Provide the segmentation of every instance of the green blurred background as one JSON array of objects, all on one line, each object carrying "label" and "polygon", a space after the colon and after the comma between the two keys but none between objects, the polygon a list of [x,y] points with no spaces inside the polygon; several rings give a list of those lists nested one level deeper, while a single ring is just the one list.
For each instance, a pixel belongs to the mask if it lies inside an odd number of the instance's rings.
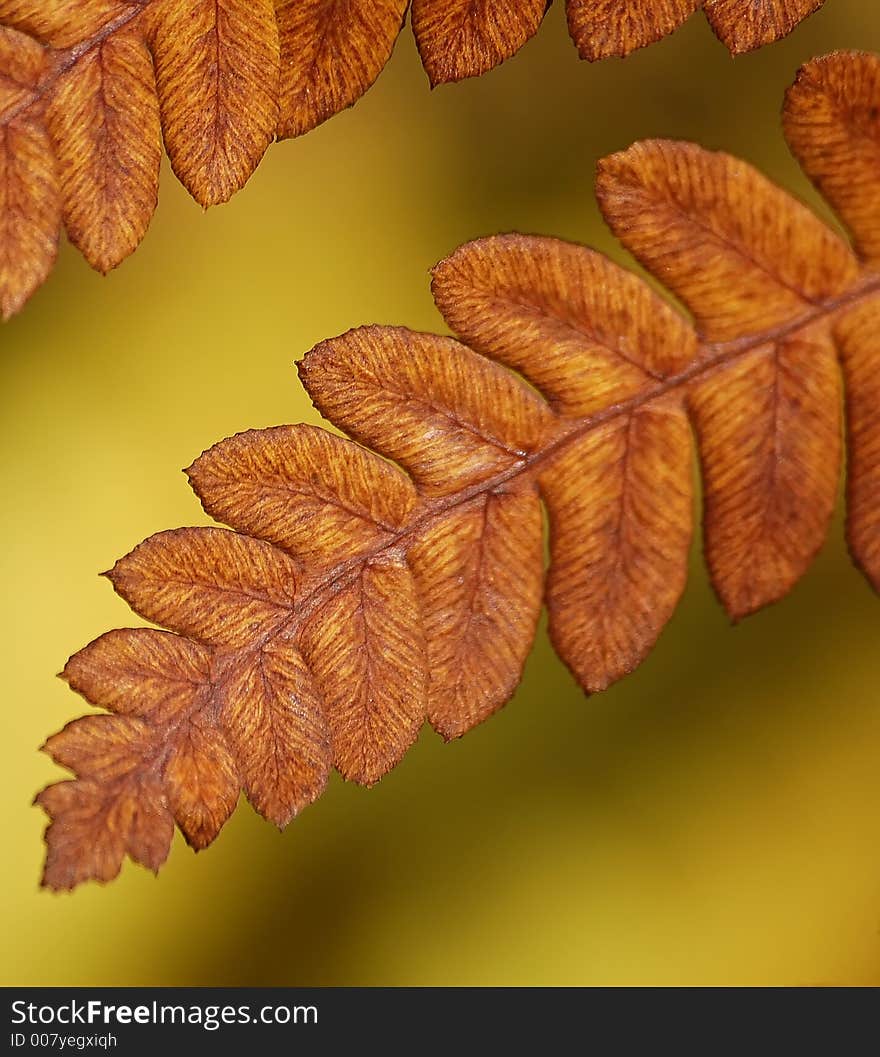
[{"label": "green blurred background", "polygon": [[449,747],[427,730],[402,765],[371,792],[333,780],[327,795],[281,835],[243,803],[212,849],[196,858],[178,837],[160,878],[128,863],[117,882],[60,897],[38,892],[43,817],[28,801],[60,772],[35,750],[44,737],[85,708],[54,676],[69,654],[108,628],[138,623],[97,573],[154,530],[206,521],[179,470],[211,442],[245,428],[316,419],[291,364],[319,339],[371,321],[442,327],[429,296],[428,268],[463,240],[513,228],[584,240],[626,261],[599,218],[591,189],[596,160],[642,136],[683,137],[731,150],[820,206],[787,151],[778,126],[782,95],[801,61],[839,46],[880,50],[880,11],[863,0],[831,0],[784,42],[733,62],[698,15],[675,36],[622,62],[580,63],[566,35],[561,3],[518,56],[483,79],[429,92],[407,30],[380,82],[357,107],[301,140],[273,147],[248,187],[227,205],[203,215],[166,171],[153,227],[136,255],[103,281],[66,247],[54,275],[21,316],[0,331],[2,383],[4,730],[2,752],[4,984],[880,984],[880,602],[847,561],[839,517],[824,553],[791,598],[732,630],[713,598],[695,547],[691,583],[671,625],[642,669],[602,696],[584,699],[541,633],[519,694],[500,715]]}]

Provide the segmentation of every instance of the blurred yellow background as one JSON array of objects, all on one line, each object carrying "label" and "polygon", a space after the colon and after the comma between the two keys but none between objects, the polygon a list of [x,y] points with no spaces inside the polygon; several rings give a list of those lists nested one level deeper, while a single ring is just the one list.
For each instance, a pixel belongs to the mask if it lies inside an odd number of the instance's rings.
[{"label": "blurred yellow background", "polygon": [[513,60],[482,79],[429,92],[408,30],[378,84],[357,107],[301,140],[272,147],[254,179],[230,204],[203,214],[165,171],[158,212],[142,248],[103,281],[66,247],[54,276],[19,317],[0,331],[2,386],[4,733],[2,741],[3,881],[3,984],[410,984],[880,984],[880,602],[848,562],[839,521],[814,569],[788,600],[732,629],[712,596],[696,547],[690,586],[673,622],[642,669],[602,696],[584,699],[541,633],[519,693],[504,711],[461,741],[447,746],[427,729],[402,766],[369,793],[334,778],[327,795],[281,835],[243,803],[212,849],[196,858],[178,837],[160,879],[128,863],[117,882],[59,897],[38,892],[43,816],[28,804],[39,787],[62,774],[35,748],[85,706],[54,677],[69,654],[108,628],[139,623],[97,574],[154,530],[206,521],[180,470],[211,442],[245,428],[316,419],[291,364],[319,339],[374,320],[438,330],[427,269],[463,240],[513,228],[586,241],[626,261],[596,212],[591,185],[596,159],[648,135],[682,137],[738,153],[817,205],[784,144],[778,123],[782,95],[801,61],[838,46],[880,50],[880,11],[863,0],[831,0],[784,42],[733,62],[698,15],[675,36],[624,61],[578,62],[557,2],[537,37]]}]

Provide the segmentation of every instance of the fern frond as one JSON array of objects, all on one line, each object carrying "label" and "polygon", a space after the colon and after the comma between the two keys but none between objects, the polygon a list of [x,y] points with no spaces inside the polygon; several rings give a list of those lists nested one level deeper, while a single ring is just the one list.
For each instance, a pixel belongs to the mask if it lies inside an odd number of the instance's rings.
[{"label": "fern frond", "polygon": [[[37,799],[51,817],[44,884],[57,889],[116,875],[126,854],[155,870],[167,852],[174,820],[196,849],[215,839],[242,789],[258,811],[281,827],[322,791],[332,764],[348,779],[371,785],[400,760],[427,719],[444,738],[458,737],[495,712],[511,697],[532,644],[543,596],[555,649],[587,691],[600,691],[641,664],[666,624],[685,585],[693,512],[691,464],[695,445],[702,466],[706,556],[716,593],[734,621],[783,597],[803,575],[827,533],[840,473],[842,374],[847,418],[849,547],[875,589],[880,587],[880,277],[874,253],[880,231],[880,168],[873,164],[880,141],[880,57],[840,52],[807,64],[787,97],[784,128],[803,165],[852,227],[857,252],[802,205],[743,162],[684,142],[644,141],[600,163],[597,193],[606,218],[621,240],[692,312],[693,323],[634,275],[588,248],[549,238],[505,234],[464,245],[434,269],[433,292],[440,310],[460,339],[383,326],[362,327],[317,345],[299,364],[303,383],[318,409],[351,440],[304,425],[252,431],[222,441],[199,457],[187,472],[207,512],[232,528],[186,528],[154,535],[115,565],[109,578],[138,614],[163,628],[109,632],[72,657],[63,673],[73,688],[113,715],[80,718],[47,741],[47,752],[79,777],[47,788]],[[544,583],[542,502],[548,514],[551,559]]]}]

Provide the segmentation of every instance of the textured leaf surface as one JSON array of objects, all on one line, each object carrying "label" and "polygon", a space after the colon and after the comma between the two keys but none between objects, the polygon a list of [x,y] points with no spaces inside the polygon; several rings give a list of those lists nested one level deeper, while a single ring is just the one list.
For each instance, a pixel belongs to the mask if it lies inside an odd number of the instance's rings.
[{"label": "textured leaf surface", "polygon": [[[418,49],[432,85],[480,75],[517,52],[539,28],[549,0],[291,0],[0,0],[0,309],[5,319],[17,312],[48,275],[55,260],[60,222],[94,269],[107,273],[134,250],[144,235],[156,203],[161,132],[174,171],[201,206],[225,202],[248,181],[273,139],[300,136],[356,102],[377,78],[389,58],[409,8]],[[703,5],[714,29],[734,53],[779,39],[824,1],[820,0],[566,0],[569,29],[582,58],[624,55],[671,32]],[[848,221],[850,210],[865,212],[871,174],[862,154],[862,173],[856,188],[827,191]],[[851,133],[840,131],[840,149],[867,124],[877,123],[856,99],[851,105]],[[826,109],[854,96],[828,69],[825,81]],[[860,84],[866,99],[877,77],[868,60]],[[812,176],[822,184],[822,159],[806,164]],[[818,104],[803,103],[813,114],[802,119],[823,121]],[[868,252],[878,239],[866,232],[859,249]]]},{"label": "textured leaf surface", "polygon": [[412,0],[413,29],[424,66],[433,85],[460,80],[486,72],[515,53],[538,30],[547,6],[547,0]]},{"label": "textured leaf surface", "polygon": [[697,342],[691,326],[641,280],[593,250],[559,240],[515,235],[484,239],[461,248],[434,269],[432,289],[438,306],[453,329],[474,349],[518,371],[546,396],[556,411],[570,416],[585,415],[648,391],[658,380],[681,372],[696,356]]},{"label": "textured leaf surface", "polygon": [[56,259],[61,220],[61,208],[58,175],[49,137],[43,125],[24,114],[3,126],[0,144],[0,309],[5,320],[16,313],[48,275]]},{"label": "textured leaf surface", "polygon": [[714,31],[733,55],[753,50],[778,40],[792,31],[798,23],[821,7],[825,0],[730,0],[705,0],[705,12]]},{"label": "textured leaf surface", "polygon": [[[302,365],[299,372],[309,395],[322,413],[363,443],[398,461],[427,493],[440,495],[489,478],[513,466],[538,447],[550,418],[545,405],[505,371],[454,340],[395,328],[365,327],[318,346]],[[425,445],[426,430],[435,442]]]},{"label": "textured leaf surface", "polygon": [[876,589],[880,592],[880,412],[880,299],[875,298],[844,315],[839,322],[836,332],[846,385],[846,405],[849,461],[847,478],[848,540],[852,555]]},{"label": "textured leaf surface", "polygon": [[136,14],[138,6],[146,6],[153,0],[82,0],[0,0],[0,23],[19,30],[56,49],[65,49],[74,47]]},{"label": "textured leaf surface", "polygon": [[745,163],[723,153],[709,152],[695,145],[668,141],[645,141],[600,163],[597,191],[604,215],[624,245],[692,310],[702,337],[714,341],[731,340],[746,331],[769,329],[808,311],[812,304],[842,292],[858,275],[858,265],[847,246],[811,212]]},{"label": "textured leaf surface", "polygon": [[[188,474],[207,511],[232,527],[160,532],[115,565],[110,579],[138,613],[166,628],[110,632],[71,658],[64,673],[72,686],[110,713],[79,720],[48,741],[49,752],[78,775],[39,794],[51,820],[45,884],[62,888],[114,876],[125,854],[155,869],[166,855],[172,817],[195,849],[213,841],[243,789],[257,811],[282,826],[323,790],[331,764],[348,779],[370,786],[401,760],[427,720],[446,739],[458,737],[496,712],[511,696],[521,676],[544,598],[552,642],[586,692],[601,691],[643,662],[671,617],[687,579],[697,466],[703,477],[704,542],[711,583],[734,621],[791,592],[824,540],[839,484],[845,406],[849,546],[870,583],[880,586],[880,273],[799,203],[741,161],[685,143],[648,140],[602,162],[598,180],[600,203],[617,235],[693,313],[692,321],[636,276],[584,247],[533,236],[505,235],[464,245],[433,270],[434,297],[457,339],[386,326],[365,326],[319,344],[300,362],[300,374],[316,405],[349,440],[310,426],[284,426],[236,435],[202,453]],[[823,138],[856,174],[868,173],[876,142],[811,123],[810,157],[818,157]],[[856,241],[873,231],[879,202],[847,217]],[[802,71],[797,84],[811,84],[824,68],[822,59]],[[850,56],[859,84],[865,56]]]},{"label": "textured leaf surface", "polygon": [[86,880],[110,881],[118,875],[125,856],[156,872],[167,859],[175,821],[165,805],[161,783],[150,775],[144,778],[123,778],[109,782],[98,782],[87,779],[61,782],[46,788],[37,798],[36,803],[44,809],[52,821],[47,829],[48,850],[42,882],[53,889],[71,889]]},{"label": "textured leaf surface", "polygon": [[269,430],[251,431],[221,442],[203,454],[187,472],[208,514],[241,532],[270,541],[301,560],[308,570],[322,569],[387,544],[406,521],[418,497],[410,478],[388,463],[355,444],[312,426],[285,426]]},{"label": "textured leaf surface", "polygon": [[256,810],[280,827],[285,826],[301,808],[314,800],[323,791],[331,765],[331,746],[323,709],[310,674],[295,646],[283,636],[267,643],[254,654],[233,664],[223,683],[220,725],[235,753],[245,791]]},{"label": "textured leaf surface", "polygon": [[207,703],[211,656],[208,650],[190,640],[166,632],[149,629],[122,629],[106,633],[70,659],[62,674],[71,687],[94,705],[120,714],[136,716],[160,724],[172,722],[187,711]]},{"label": "textured leaf surface", "polygon": [[242,535],[211,528],[170,530],[153,536],[120,561],[108,575],[117,591],[145,618],[203,642],[234,647],[244,645],[254,634],[274,629],[284,621],[295,599],[296,565],[275,547]]},{"label": "textured leaf surface", "polygon": [[50,271],[56,257],[60,222],[60,201],[55,161],[44,125],[27,105],[49,67],[42,46],[22,33],[0,25],[0,187],[0,309],[5,320],[17,311]]},{"label": "textured leaf surface", "polygon": [[93,267],[104,273],[113,268],[138,246],[145,233],[157,202],[161,153],[161,134],[152,59],[144,41],[128,27],[98,45],[60,79],[48,110],[48,125],[58,158],[65,227],[69,237]]},{"label": "textured leaf surface", "polygon": [[334,748],[334,764],[345,777],[364,784],[373,784],[398,762],[415,739],[426,715],[427,677],[425,646],[413,573],[402,558],[389,557],[366,562],[350,582],[333,593],[307,622],[303,634],[303,648],[323,697]]},{"label": "textured leaf surface", "polygon": [[693,515],[690,430],[680,406],[661,398],[597,427],[568,448],[540,477],[550,519],[551,562],[547,593],[551,637],[559,653],[587,692],[601,690],[632,670],[644,659],[672,614],[685,585]]},{"label": "textured leaf surface", "polygon": [[501,489],[483,494],[453,510],[424,533],[408,552],[422,604],[429,674],[428,718],[435,730],[447,739],[459,737],[506,703],[520,681],[522,670],[533,641],[541,606],[543,551],[541,507],[536,489],[528,488],[515,491]]},{"label": "textured leaf surface", "polygon": [[279,39],[271,0],[160,0],[154,11],[151,34],[165,142],[173,169],[195,199],[205,207],[225,201],[249,179],[274,136],[278,113]]},{"label": "textured leaf surface", "polygon": [[787,94],[784,112],[784,127],[789,144],[807,173],[853,233],[855,246],[864,260],[876,264],[880,259],[880,215],[876,206],[880,198],[880,56],[866,53],[835,53],[810,63],[803,68]]},{"label": "textured leaf surface", "polygon": [[241,784],[235,759],[221,734],[197,716],[186,721],[171,745],[162,772],[169,808],[186,840],[197,851],[212,842],[237,805]]},{"label": "textured leaf surface", "polygon": [[612,56],[624,57],[633,51],[659,40],[679,27],[701,6],[703,0],[568,0],[567,9],[569,29],[581,57],[592,61]]},{"label": "textured leaf surface", "polygon": [[791,338],[755,351],[722,368],[716,375],[691,387],[690,400],[702,458],[705,512],[704,530],[707,559],[715,589],[731,616],[738,619],[785,595],[806,570],[824,540],[836,498],[840,463],[840,377],[830,342]]},{"label": "textured leaf surface", "polygon": [[280,34],[281,63],[279,137],[291,137],[303,134],[337,113],[353,105],[374,82],[388,61],[404,20],[409,0],[275,0]]}]

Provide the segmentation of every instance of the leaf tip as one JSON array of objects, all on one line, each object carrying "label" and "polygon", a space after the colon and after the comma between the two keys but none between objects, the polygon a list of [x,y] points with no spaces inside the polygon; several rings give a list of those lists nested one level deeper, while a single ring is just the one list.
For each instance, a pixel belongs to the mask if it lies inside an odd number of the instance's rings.
[{"label": "leaf tip", "polygon": [[39,888],[54,895],[58,895],[71,894],[76,886],[76,882],[55,879],[50,868],[46,865],[41,873]]},{"label": "leaf tip", "polygon": [[777,598],[753,599],[726,597],[718,597],[731,626],[735,627],[751,616],[768,607],[780,599],[782,595]]}]

